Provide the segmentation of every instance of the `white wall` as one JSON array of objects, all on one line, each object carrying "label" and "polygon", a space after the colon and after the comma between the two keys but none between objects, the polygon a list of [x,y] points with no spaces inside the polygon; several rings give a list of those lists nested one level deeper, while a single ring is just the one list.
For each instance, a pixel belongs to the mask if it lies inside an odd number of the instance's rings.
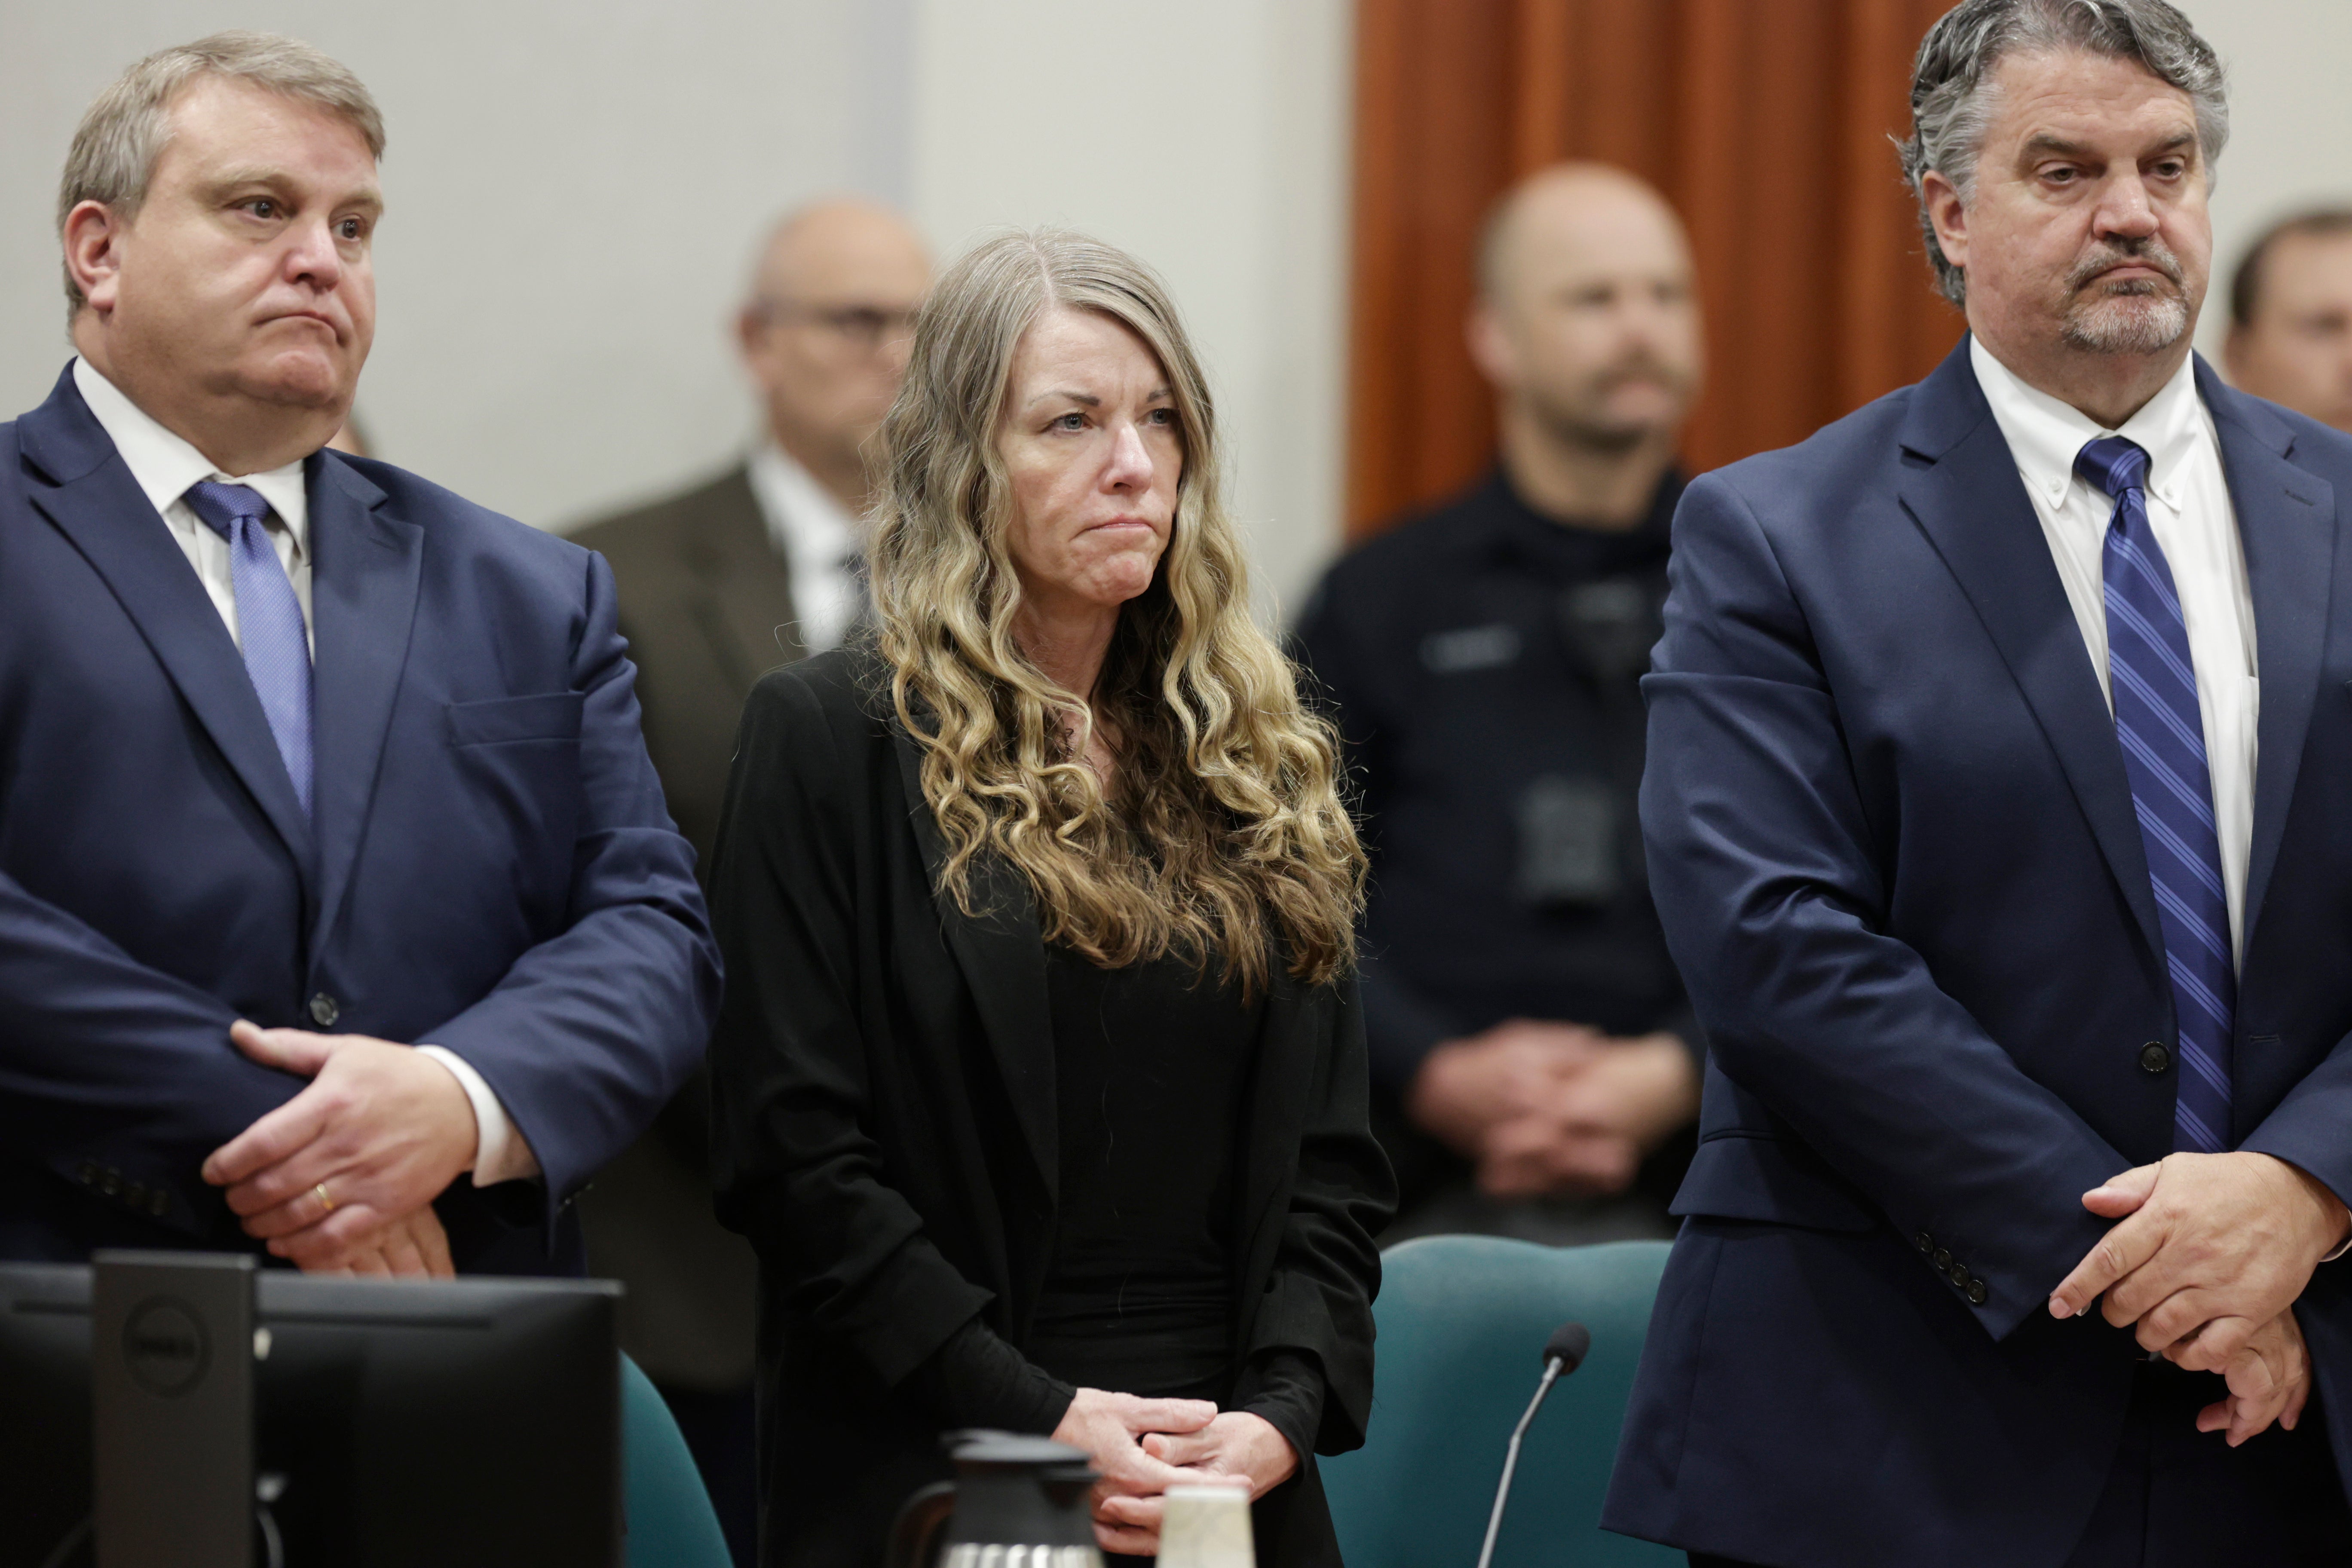
[{"label": "white wall", "polygon": [[669,0],[662,5],[545,0],[5,0],[0,12],[0,418],[39,401],[68,355],[51,222],[58,171],[74,123],[94,93],[140,54],[226,26],[263,26],[310,39],[352,66],[383,103],[391,139],[383,174],[391,210],[379,244],[380,334],[359,404],[380,454],[532,522],[558,527],[716,467],[746,440],[752,414],[723,332],[758,234],[779,210],[817,193],[848,188],[907,205],[936,245],[950,252],[990,223],[1070,222],[1136,248],[1165,270],[1200,332],[1234,439],[1239,503],[1273,585],[1294,592],[1333,538],[1338,510],[1347,82],[1346,0],[1198,0],[1183,7],[1108,0],[1076,9],[1016,0]]},{"label": "white wall", "polygon": [[2242,255],[2264,226],[2299,208],[2325,202],[2352,202],[2352,91],[2347,91],[2347,72],[2352,69],[2352,6],[2342,0],[2189,0],[2186,6],[2230,69],[2232,132],[2221,162],[2214,200],[2216,250],[2213,287],[2199,333],[2200,347],[2216,362],[2228,318],[2227,284]]},{"label": "white wall", "polygon": [[[66,357],[51,216],[57,172],[74,121],[97,89],[140,53],[224,26],[262,26],[313,39],[357,68],[384,102],[393,139],[383,172],[393,210],[380,248],[381,334],[360,405],[382,453],[530,521],[556,527],[686,479],[739,448],[752,419],[723,331],[758,233],[777,211],[811,195],[848,188],[906,205],[944,253],[993,224],[1068,223],[1134,248],[1168,275],[1208,358],[1229,435],[1235,505],[1254,541],[1263,598],[1294,603],[1336,541],[1341,498],[1350,0],[0,0],[0,416],[38,401]],[[2189,0],[2232,68],[2235,131],[2215,203],[2221,278],[2259,225],[2306,200],[2352,195],[2352,6],[2342,0]],[[2209,351],[2223,310],[2208,311]]]},{"label": "white wall", "polygon": [[1350,6],[1343,0],[1190,0],[1183,5],[1108,0],[1076,8],[1048,0],[922,0],[916,68],[913,205],[925,228],[954,249],[991,225],[1057,223],[1132,249],[1164,272],[1207,360],[1229,448],[1233,504],[1255,545],[1262,594],[1293,601],[1335,542],[1340,505]]}]

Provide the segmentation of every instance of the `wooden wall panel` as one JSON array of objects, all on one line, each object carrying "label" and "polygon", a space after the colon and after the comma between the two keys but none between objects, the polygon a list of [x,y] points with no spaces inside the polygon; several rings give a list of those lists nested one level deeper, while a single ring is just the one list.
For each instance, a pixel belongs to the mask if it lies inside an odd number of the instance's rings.
[{"label": "wooden wall panel", "polygon": [[1946,0],[1359,0],[1353,286],[1350,331],[1349,534],[1357,537],[1466,484],[1492,458],[1493,405],[1463,346],[1476,227],[1490,204],[1517,177],[1564,157],[1620,164],[1660,185],[1690,226],[1707,326],[1708,384],[1685,437],[1686,458],[1697,469],[1797,440],[1862,403],[1925,374],[1958,337],[1959,319],[1933,294],[1913,211],[1888,139],[1906,129],[1909,62],[1917,42]]}]

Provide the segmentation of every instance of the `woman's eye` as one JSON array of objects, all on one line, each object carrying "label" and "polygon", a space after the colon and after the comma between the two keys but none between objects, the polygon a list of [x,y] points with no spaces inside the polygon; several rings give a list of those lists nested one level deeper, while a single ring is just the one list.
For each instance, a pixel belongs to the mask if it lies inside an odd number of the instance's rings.
[{"label": "woman's eye", "polygon": [[1152,409],[1148,416],[1149,422],[1159,427],[1172,427],[1177,422],[1174,409],[1168,407]]},{"label": "woman's eye", "polygon": [[1077,431],[1084,428],[1084,415],[1073,412],[1058,416],[1049,428],[1069,431]]},{"label": "woman's eye", "polygon": [[270,218],[278,215],[278,205],[271,198],[254,198],[242,205],[257,217]]}]

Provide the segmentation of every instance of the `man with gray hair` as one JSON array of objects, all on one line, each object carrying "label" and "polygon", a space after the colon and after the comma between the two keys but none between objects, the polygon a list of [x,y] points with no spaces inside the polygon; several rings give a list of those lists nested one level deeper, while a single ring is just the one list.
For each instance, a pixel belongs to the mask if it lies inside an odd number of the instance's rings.
[{"label": "man with gray hair", "polygon": [[1675,1205],[1685,1221],[1662,1283],[1602,1522],[1714,1563],[2120,1565],[2352,1562],[2342,1467],[2352,1446],[2352,1264],[2327,1266],[2352,1232],[2352,841],[2338,798],[2352,762],[2352,438],[2227,387],[2189,350],[2212,252],[2207,199],[2228,123],[2218,58],[2166,0],[1966,0],[1931,28],[1918,53],[1906,155],[1938,282],[1970,331],[1937,372],[1811,438],[1696,480],[1678,511],[1664,633],[1645,685],[1651,735],[1642,807],[1654,896],[1711,1047],[1697,1158]]},{"label": "man with gray hair", "polygon": [[74,357],[46,403],[0,429],[0,1258],[79,1259],[99,1246],[260,1248],[307,1268],[379,1274],[578,1271],[574,1192],[644,1126],[700,1056],[719,981],[688,843],[671,828],[642,740],[608,570],[588,552],[487,511],[392,466],[326,449],[348,414],[373,336],[382,121],[367,89],[338,62],[288,38],[233,32],[148,57],[98,98],[73,140],[58,206]]}]

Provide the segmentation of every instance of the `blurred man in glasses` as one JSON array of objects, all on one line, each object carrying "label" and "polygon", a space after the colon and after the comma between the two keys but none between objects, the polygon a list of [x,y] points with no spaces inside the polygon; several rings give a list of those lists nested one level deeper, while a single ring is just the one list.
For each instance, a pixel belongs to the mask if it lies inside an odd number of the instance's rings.
[{"label": "blurred man in glasses", "polygon": [[[834,199],[798,210],[778,223],[762,250],[735,329],[744,363],[764,405],[760,439],[740,463],[682,493],[591,525],[572,537],[608,559],[617,585],[622,629],[635,660],[646,742],[676,821],[707,868],[743,697],[765,670],[838,645],[865,616],[863,557],[871,438],[898,389],[915,312],[929,281],[929,259],[922,241],[897,214],[860,202]],[[668,1399],[702,1466],[740,1563],[750,1563],[756,1493],[751,1445],[755,1266],[746,1245],[714,1221],[707,1173],[707,1085],[699,1072],[649,1132],[603,1173],[585,1199],[593,1271],[627,1282],[621,1338]]]}]

